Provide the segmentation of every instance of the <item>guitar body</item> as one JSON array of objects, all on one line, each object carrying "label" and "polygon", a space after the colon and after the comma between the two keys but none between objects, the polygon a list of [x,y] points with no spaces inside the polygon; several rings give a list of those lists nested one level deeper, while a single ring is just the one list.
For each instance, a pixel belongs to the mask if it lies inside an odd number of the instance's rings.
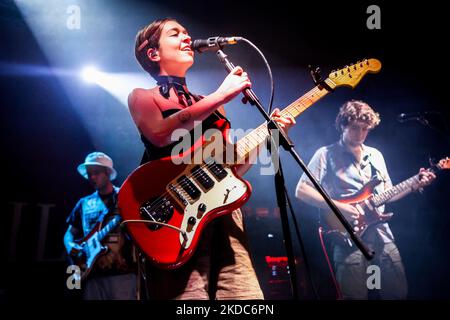
[{"label": "guitar body", "polygon": [[[360,237],[365,233],[368,228],[374,225],[388,221],[392,217],[393,213],[382,213],[370,202],[375,188],[381,181],[374,179],[368,183],[359,191],[355,194],[338,200],[340,202],[352,205],[359,211],[360,215],[358,219],[352,219],[350,222],[356,235]],[[342,234],[346,233],[345,229],[334,213],[329,210],[321,214],[321,222],[324,223],[328,230],[338,231]]]},{"label": "guitar body", "polygon": [[169,159],[161,159],[144,164],[138,168],[126,179],[119,192],[119,209],[123,220],[139,220],[150,221],[155,220],[178,228],[186,232],[186,238],[177,230],[165,226],[146,223],[127,223],[127,228],[135,243],[156,266],[165,269],[173,269],[181,266],[192,256],[198,244],[202,232],[209,222],[218,217],[239,208],[250,198],[251,188],[248,182],[237,176],[233,167],[223,166],[223,174],[221,179],[217,178],[209,168],[205,168],[203,172],[214,182],[214,187],[207,190],[194,177],[188,178],[197,190],[194,197],[187,196],[183,188],[178,187],[178,192],[184,197],[185,202],[168,186],[173,185],[181,185],[176,181],[183,177],[188,177],[192,175],[191,171],[199,165],[176,165]]},{"label": "guitar body", "polygon": [[227,143],[229,123],[222,118],[214,123],[214,128],[219,130],[209,130],[198,138],[187,150],[181,150],[174,155],[149,162],[139,167],[129,175],[121,187],[118,196],[118,203],[119,211],[135,243],[145,254],[153,264],[162,269],[173,269],[182,266],[194,253],[204,229],[210,221],[224,214],[230,213],[239,208],[249,199],[251,192],[250,184],[236,175],[234,165],[224,164],[227,154],[235,156],[234,145]]},{"label": "guitar body", "polygon": [[107,247],[102,245],[97,235],[100,230],[101,224],[99,221],[93,228],[90,233],[81,239],[74,241],[75,243],[79,245],[83,248],[79,255],[75,257],[73,256],[69,256],[71,263],[77,265],[80,269],[80,280],[85,280],[89,274],[97,258],[108,251]]}]

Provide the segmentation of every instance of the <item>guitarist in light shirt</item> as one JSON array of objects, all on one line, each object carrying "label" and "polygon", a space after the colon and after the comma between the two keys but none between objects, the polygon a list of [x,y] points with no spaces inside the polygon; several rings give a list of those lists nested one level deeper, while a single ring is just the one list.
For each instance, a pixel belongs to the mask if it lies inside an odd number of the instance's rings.
[{"label": "guitarist in light shirt", "polygon": [[[349,222],[359,217],[360,213],[354,205],[336,201],[355,194],[370,181],[376,177],[381,183],[375,187],[374,193],[378,194],[392,187],[392,183],[387,170],[383,155],[376,149],[363,144],[370,130],[374,129],[380,122],[379,115],[366,102],[353,100],[347,102],[342,106],[336,119],[336,127],[341,134],[341,139],[336,143],[318,149],[307,167],[334,201],[336,205]],[[376,225],[367,229],[362,238],[367,245],[377,253],[373,261],[369,262],[349,239],[343,237],[335,241],[333,253],[336,277],[342,297],[346,299],[368,299],[367,276],[366,269],[369,264],[377,264],[381,270],[381,286],[380,295],[382,299],[405,299],[407,295],[407,282],[399,251],[394,241],[394,237],[387,222]],[[296,187],[296,197],[309,204],[322,209],[329,209],[326,203],[304,173]],[[436,177],[434,173],[420,168],[418,183],[411,189],[400,193],[390,199],[390,202],[398,200],[412,191],[418,190],[430,184]],[[384,206],[379,206],[379,212],[384,212]],[[332,211],[327,214],[333,215]]]},{"label": "guitarist in light shirt", "polygon": [[[94,152],[87,155],[85,162],[78,166],[78,172],[86,179],[96,191],[92,194],[80,199],[67,220],[68,228],[64,237],[65,247],[73,263],[78,264],[85,257],[87,238],[93,239],[96,226],[100,226],[100,230],[108,231],[100,243],[108,250],[104,253],[99,253],[91,269],[86,271],[86,280],[82,282],[83,296],[84,300],[136,300],[136,277],[134,273],[134,264],[132,256],[132,243],[118,226],[120,221],[117,209],[117,194],[119,189],[110,182],[118,175],[113,166],[113,161],[109,156],[101,152]],[[105,230],[108,226],[112,226],[110,230]]]}]

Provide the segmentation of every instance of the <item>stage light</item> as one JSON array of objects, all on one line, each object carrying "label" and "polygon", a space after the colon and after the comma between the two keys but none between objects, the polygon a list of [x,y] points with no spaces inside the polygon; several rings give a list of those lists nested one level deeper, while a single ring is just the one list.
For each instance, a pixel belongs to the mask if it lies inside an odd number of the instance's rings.
[{"label": "stage light", "polygon": [[81,72],[81,76],[84,81],[90,83],[98,83],[100,80],[101,82],[102,75],[103,77],[102,73],[93,66],[88,66],[84,68],[83,68]]}]

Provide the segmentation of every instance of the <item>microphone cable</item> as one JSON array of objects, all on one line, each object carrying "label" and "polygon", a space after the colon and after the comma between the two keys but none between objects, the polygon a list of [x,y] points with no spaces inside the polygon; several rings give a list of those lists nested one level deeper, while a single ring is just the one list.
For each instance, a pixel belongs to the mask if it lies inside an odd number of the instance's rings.
[{"label": "microphone cable", "polygon": [[249,45],[254,49],[256,50],[263,60],[266,68],[269,75],[270,81],[270,96],[268,112],[269,116],[271,114],[272,110],[274,95],[274,82],[272,73],[271,68],[267,60],[261,50],[254,44],[249,40],[243,37],[240,37],[240,40],[245,42]]}]

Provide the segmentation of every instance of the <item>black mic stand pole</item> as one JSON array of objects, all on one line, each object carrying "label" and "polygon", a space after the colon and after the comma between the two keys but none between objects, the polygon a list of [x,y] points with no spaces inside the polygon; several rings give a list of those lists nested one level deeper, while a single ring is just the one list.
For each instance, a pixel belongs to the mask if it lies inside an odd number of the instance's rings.
[{"label": "black mic stand pole", "polygon": [[[354,232],[352,227],[311,173],[293,147],[293,144],[276,122],[272,120],[263,107],[255,93],[251,89],[247,88],[242,91],[249,103],[257,107],[260,112],[268,123],[268,129],[278,133],[278,137],[280,138],[279,145],[289,152],[305,173],[322,196],[330,208],[341,222],[355,244],[368,260],[373,259],[374,252],[369,250],[367,247]],[[291,236],[290,233],[288,217],[286,207],[286,201],[284,191],[282,195],[278,195],[278,190],[284,189],[277,187],[277,197],[282,224],[288,261],[290,276],[292,292],[294,299],[298,299],[298,294],[296,276],[296,269]],[[231,72],[235,67],[228,59],[227,55],[219,48],[216,53],[220,61],[224,64],[227,71]],[[283,179],[278,178],[277,181],[282,183]]]}]

